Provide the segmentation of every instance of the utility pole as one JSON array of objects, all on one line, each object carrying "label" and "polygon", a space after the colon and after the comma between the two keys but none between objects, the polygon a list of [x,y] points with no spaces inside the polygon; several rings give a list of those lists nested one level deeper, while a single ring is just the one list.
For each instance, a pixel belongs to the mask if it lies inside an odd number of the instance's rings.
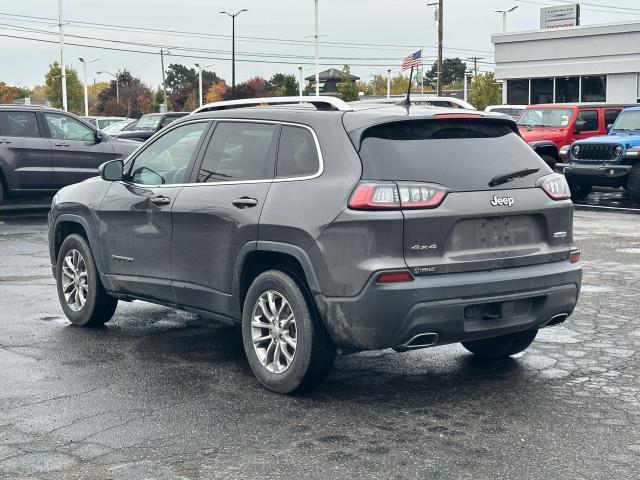
[{"label": "utility pole", "polygon": [[389,99],[391,94],[391,69],[388,69],[387,72],[387,99]]},{"label": "utility pole", "polygon": [[60,48],[60,55],[61,61],[60,65],[61,71],[62,97],[62,105],[64,110],[68,112],[67,97],[66,72],[64,57],[64,40],[63,23],[63,19],[62,0],[58,0],[59,12],[59,26]]},{"label": "utility pole", "polygon": [[319,22],[318,7],[318,0],[315,0],[315,36],[314,34],[315,40],[315,96],[320,96],[319,85],[319,28],[318,24]]},{"label": "utility pole", "polygon": [[442,86],[443,74],[443,0],[439,0],[438,3],[438,45],[437,68],[438,72],[437,81],[437,95],[442,96],[443,84]]},{"label": "utility pole", "polygon": [[161,64],[162,74],[162,78],[163,98],[166,112],[167,111],[169,110],[168,104],[169,106],[167,95],[166,83],[165,78],[164,57],[164,55],[169,52],[162,49],[160,49]]},{"label": "utility pole", "polygon": [[478,74],[478,60],[480,60],[484,58],[484,57],[473,56],[473,57],[468,58],[468,60],[472,60],[474,63],[474,69],[473,67],[474,76],[477,76]]},{"label": "utility pole", "polygon": [[235,98],[235,94],[236,90],[235,85],[236,84],[235,79],[235,18],[243,12],[248,11],[248,9],[242,9],[233,14],[225,11],[221,11],[220,14],[225,14],[232,18],[232,97]]}]

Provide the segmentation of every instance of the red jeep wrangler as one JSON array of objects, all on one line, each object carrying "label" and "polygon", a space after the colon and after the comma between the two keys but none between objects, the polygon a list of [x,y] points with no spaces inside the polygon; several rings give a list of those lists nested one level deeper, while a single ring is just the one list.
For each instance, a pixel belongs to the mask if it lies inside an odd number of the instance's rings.
[{"label": "red jeep wrangler", "polygon": [[577,140],[598,135],[606,135],[609,128],[626,105],[615,104],[580,103],[582,104],[555,104],[533,105],[526,108],[518,120],[519,129],[523,138],[543,159],[552,168],[558,162],[562,161],[559,152],[562,147],[568,145]]}]

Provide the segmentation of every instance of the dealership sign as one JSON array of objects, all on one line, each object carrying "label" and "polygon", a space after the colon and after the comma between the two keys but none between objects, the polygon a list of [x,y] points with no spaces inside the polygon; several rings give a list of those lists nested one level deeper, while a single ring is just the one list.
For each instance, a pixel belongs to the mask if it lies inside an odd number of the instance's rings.
[{"label": "dealership sign", "polygon": [[565,5],[543,8],[541,9],[540,20],[540,25],[541,29],[547,29],[573,27],[580,25],[580,4],[568,4],[570,5]]}]

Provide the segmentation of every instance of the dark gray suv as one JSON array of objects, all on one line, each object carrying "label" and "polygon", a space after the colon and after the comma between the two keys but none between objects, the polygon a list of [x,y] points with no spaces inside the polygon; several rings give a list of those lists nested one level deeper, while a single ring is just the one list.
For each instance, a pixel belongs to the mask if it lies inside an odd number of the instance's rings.
[{"label": "dark gray suv", "polygon": [[[310,104],[251,107],[249,101],[213,104],[166,127],[127,160],[103,164],[100,176],[63,189],[53,199],[49,222],[50,253],[62,308],[72,323],[85,326],[102,325],[113,316],[118,301],[143,300],[214,317],[241,326],[244,346],[251,369],[263,385],[284,394],[316,385],[328,374],[338,348],[342,353],[389,348],[402,351],[460,342],[470,351],[484,357],[511,356],[529,347],[540,328],[562,323],[574,310],[582,281],[579,254],[572,242],[572,205],[564,176],[553,173],[520,137],[515,123],[506,116],[481,112],[367,104],[361,108],[334,99],[294,98]],[[292,102],[287,99],[257,99],[254,104]]]},{"label": "dark gray suv", "polygon": [[0,105],[0,204],[7,196],[21,194],[52,193],[63,187],[97,175],[99,165],[109,160],[125,158],[139,146],[138,142],[119,141],[103,134],[94,127],[72,114],[52,108],[30,107],[9,105],[5,106]]}]

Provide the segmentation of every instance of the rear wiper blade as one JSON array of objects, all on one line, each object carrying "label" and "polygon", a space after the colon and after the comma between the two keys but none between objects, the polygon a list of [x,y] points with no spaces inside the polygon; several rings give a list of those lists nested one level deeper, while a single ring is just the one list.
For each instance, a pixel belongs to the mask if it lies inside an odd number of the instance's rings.
[{"label": "rear wiper blade", "polygon": [[539,171],[539,168],[526,168],[518,171],[507,173],[496,176],[489,181],[489,187],[493,187],[507,183],[513,180],[518,178],[522,178],[535,173]]}]

